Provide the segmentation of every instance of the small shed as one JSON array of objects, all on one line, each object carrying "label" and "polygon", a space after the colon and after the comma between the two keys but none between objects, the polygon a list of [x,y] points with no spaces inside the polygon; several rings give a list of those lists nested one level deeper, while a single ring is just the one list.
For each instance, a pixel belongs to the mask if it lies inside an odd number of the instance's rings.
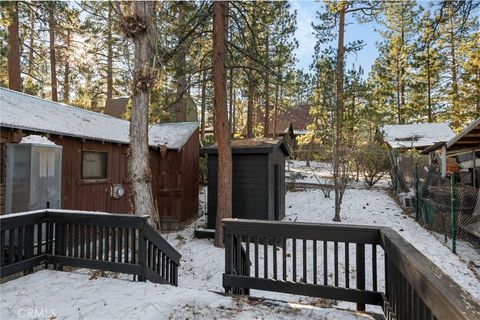
[{"label": "small shed", "polygon": [[[289,148],[283,139],[265,139],[232,140],[232,159],[233,165],[232,188],[232,214],[234,218],[274,220],[281,220],[285,215],[285,158],[290,156]],[[218,147],[214,145],[201,150],[208,156],[208,218],[207,227],[211,229],[215,228],[217,200]]]}]

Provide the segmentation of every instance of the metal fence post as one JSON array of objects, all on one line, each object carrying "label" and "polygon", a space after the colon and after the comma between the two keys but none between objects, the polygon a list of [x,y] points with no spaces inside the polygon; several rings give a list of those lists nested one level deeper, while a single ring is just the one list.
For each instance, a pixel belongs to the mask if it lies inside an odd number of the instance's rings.
[{"label": "metal fence post", "polygon": [[456,207],[455,186],[455,175],[452,173],[450,176],[450,181],[451,189],[450,187],[451,197],[451,228],[452,248],[452,252],[456,254],[456,248],[457,226],[457,220]]},{"label": "metal fence post", "polygon": [[418,223],[419,217],[419,177],[418,162],[416,162],[415,165],[415,200],[416,216],[416,220]]}]

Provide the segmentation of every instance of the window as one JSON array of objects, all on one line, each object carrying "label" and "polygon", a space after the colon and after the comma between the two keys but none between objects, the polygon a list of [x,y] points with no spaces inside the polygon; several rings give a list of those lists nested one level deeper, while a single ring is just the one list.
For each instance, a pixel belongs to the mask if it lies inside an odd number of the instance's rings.
[{"label": "window", "polygon": [[107,179],[107,152],[99,152],[83,151],[82,154],[82,176],[81,174],[82,179]]}]

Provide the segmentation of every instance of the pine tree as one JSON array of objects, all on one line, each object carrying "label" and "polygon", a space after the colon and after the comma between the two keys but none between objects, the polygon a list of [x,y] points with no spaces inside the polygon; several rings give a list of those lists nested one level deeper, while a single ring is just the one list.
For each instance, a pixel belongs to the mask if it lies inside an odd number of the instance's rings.
[{"label": "pine tree", "polygon": [[226,27],[228,12],[228,2],[224,1],[216,1],[213,5],[213,72],[214,92],[215,124],[216,137],[218,144],[218,188],[216,218],[215,247],[223,247],[223,226],[222,219],[232,217],[232,159],[230,138],[231,136],[228,124],[227,107],[227,99],[225,69],[225,52]]}]

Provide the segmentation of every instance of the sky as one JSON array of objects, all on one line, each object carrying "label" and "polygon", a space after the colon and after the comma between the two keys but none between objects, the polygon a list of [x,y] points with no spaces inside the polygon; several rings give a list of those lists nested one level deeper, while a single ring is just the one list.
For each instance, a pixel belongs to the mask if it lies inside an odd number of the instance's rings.
[{"label": "sky", "polygon": [[[299,46],[295,51],[297,60],[296,67],[303,70],[305,72],[309,72],[309,67],[313,60],[314,48],[316,41],[313,31],[312,22],[317,23],[316,16],[316,12],[321,9],[322,4],[316,1],[304,0],[290,0],[291,7],[291,11],[297,10],[297,29],[294,37],[299,41]],[[352,24],[346,26],[345,39],[345,43],[357,40],[363,40],[366,46],[355,55],[351,54],[347,56],[346,64],[349,68],[353,63],[357,66],[361,65],[365,72],[365,76],[367,76],[375,59],[378,55],[376,46],[376,42],[381,40],[380,35],[374,30],[377,25],[373,23],[365,24],[359,24],[352,20]]]}]

